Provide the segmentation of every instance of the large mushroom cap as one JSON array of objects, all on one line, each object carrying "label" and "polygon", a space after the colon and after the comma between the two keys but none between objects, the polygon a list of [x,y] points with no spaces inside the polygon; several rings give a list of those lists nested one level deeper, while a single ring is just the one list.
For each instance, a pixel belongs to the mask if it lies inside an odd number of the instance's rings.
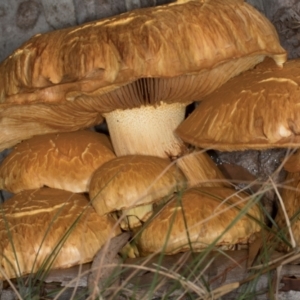
[{"label": "large mushroom cap", "polygon": [[[114,17],[33,37],[4,61],[0,66],[1,77],[0,82],[0,126],[5,129],[2,133],[0,141],[0,149],[11,146],[21,140],[42,132],[71,131],[94,125],[101,120],[101,114],[117,109],[126,109],[151,104],[158,106],[161,102],[171,103],[178,100],[187,103],[207,94],[235,75],[254,66],[266,56],[272,56],[279,66],[286,60],[286,53],[280,45],[276,31],[270,22],[250,5],[239,0],[207,0],[205,1],[192,1],[133,11]],[[62,118],[67,112],[74,123]],[[21,123],[23,130],[19,130]]]},{"label": "large mushroom cap", "polygon": [[280,148],[287,147],[300,147],[300,60],[292,60],[287,62],[282,69],[267,64],[244,73],[230,80],[216,91],[204,98],[198,108],[177,128],[176,132],[184,141],[203,148],[210,148],[227,151],[254,149]]},{"label": "large mushroom cap", "polygon": [[[137,242],[139,248],[143,255],[162,251],[166,254],[172,254],[188,250],[201,251],[214,242],[225,249],[229,249],[232,245],[240,243],[247,243],[253,234],[260,231],[263,218],[261,211],[257,205],[252,203],[246,211],[245,208],[250,197],[242,192],[237,194],[234,190],[227,188],[220,188],[203,187],[189,189],[181,196],[176,196],[143,228],[141,235]],[[236,222],[230,229],[230,227],[235,220]]]},{"label": "large mushroom cap", "polygon": [[17,145],[13,151],[4,159],[0,166],[0,188],[15,193],[25,190],[39,188],[45,186],[76,192],[87,192],[91,177],[94,171],[104,163],[115,157],[109,139],[103,134],[90,131],[78,131],[76,132],[49,134],[36,136]]},{"label": "large mushroom cap", "polygon": [[[115,226],[115,222],[108,216],[99,216],[90,205],[87,197],[81,194],[73,194],[69,192],[55,189],[44,188],[39,190],[28,190],[17,194],[0,206],[1,219],[0,220],[0,256],[1,266],[0,279],[5,279],[3,271],[8,278],[13,278],[30,273],[34,273],[43,268],[65,268],[75,265],[91,261],[96,253],[108,239],[118,234],[121,231]],[[49,257],[48,265],[46,262]]]},{"label": "large mushroom cap", "polygon": [[[91,180],[89,192],[90,197],[93,206],[100,216],[102,215],[117,211],[128,211],[128,216],[132,215],[132,219],[131,226],[140,226],[140,220],[144,221],[151,215],[152,209],[152,203],[159,202],[164,198],[171,197],[173,193],[180,190],[184,185],[186,180],[183,174],[174,164],[172,165],[169,160],[157,157],[136,155],[130,155],[116,158],[102,165],[94,174]],[[133,212],[132,209],[145,206],[146,205],[151,205],[145,214],[144,212],[136,218],[135,215],[138,211]]]}]

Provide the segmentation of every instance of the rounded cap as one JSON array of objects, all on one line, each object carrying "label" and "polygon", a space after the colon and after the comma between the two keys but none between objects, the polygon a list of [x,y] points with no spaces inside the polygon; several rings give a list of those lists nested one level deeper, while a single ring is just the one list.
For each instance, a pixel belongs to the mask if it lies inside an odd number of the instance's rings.
[{"label": "rounded cap", "polygon": [[[247,211],[247,215],[238,216],[241,211],[249,199],[247,194],[240,193],[228,188],[204,187],[202,188],[193,188],[188,190],[181,196],[176,196],[166,204],[164,208],[147,224],[141,230],[141,235],[137,242],[138,247],[143,255],[162,251],[166,254],[175,254],[175,253],[189,250],[200,251],[206,248],[207,246],[216,241],[216,246],[221,246],[225,249],[229,249],[232,245],[240,243],[247,243],[252,235],[260,230],[259,222],[262,222],[263,218],[262,214],[258,206],[254,205]],[[232,228],[225,232],[226,228],[236,219],[239,219]]]},{"label": "rounded cap", "polygon": [[[0,206],[1,217],[0,222],[0,255],[1,267],[8,278],[13,278],[30,273],[34,273],[41,269],[58,268],[67,268],[73,265],[85,263],[91,261],[96,253],[108,239],[120,233],[120,229],[115,226],[115,222],[108,216],[99,216],[90,205],[87,197],[82,194],[75,194],[65,191],[47,188],[36,190],[30,190],[24,191],[14,196]],[[5,279],[1,271],[0,273],[0,279]]]},{"label": "rounded cap", "polygon": [[0,187],[13,193],[17,193],[23,190],[34,189],[45,186],[76,192],[87,192],[91,177],[94,171],[104,163],[111,159],[115,158],[111,144],[108,138],[103,134],[90,131],[79,131],[75,132],[51,134],[36,136],[19,144],[15,148],[4,160],[0,166]]},{"label": "rounded cap", "polygon": [[182,188],[186,180],[181,171],[167,159],[152,156],[132,155],[115,158],[114,159],[102,165],[94,174],[91,180],[89,193],[92,204],[97,212],[102,215],[112,212],[131,208],[152,203],[160,200],[171,195]]},{"label": "rounded cap", "polygon": [[275,66],[271,66],[267,63],[233,78],[217,90],[205,98],[197,108],[176,130],[176,134],[186,142],[200,147],[228,151],[252,149],[259,149],[293,147],[300,147],[300,91],[299,87],[300,81],[300,59],[287,61],[282,69]]}]

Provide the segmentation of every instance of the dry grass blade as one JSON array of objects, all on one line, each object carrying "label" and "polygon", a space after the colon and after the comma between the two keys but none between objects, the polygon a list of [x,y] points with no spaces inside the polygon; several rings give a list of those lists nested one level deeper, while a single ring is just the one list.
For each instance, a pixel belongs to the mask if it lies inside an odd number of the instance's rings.
[{"label": "dry grass blade", "polygon": [[[157,268],[153,268],[146,266],[123,264],[123,267],[130,268],[134,268],[148,272],[152,272],[153,274],[157,274],[161,275],[166,278],[172,279],[176,282],[180,283],[181,286],[190,291],[193,292],[202,297],[203,296],[207,293],[206,289],[204,287],[200,287],[192,282],[192,281],[188,280],[183,276],[177,273],[165,268],[162,266],[156,265]],[[122,288],[126,285],[126,281],[125,281]],[[150,292],[153,294],[153,291]]]},{"label": "dry grass blade", "polygon": [[286,209],[281,196],[278,191],[276,184],[274,182],[271,177],[269,179],[279,200],[280,205],[284,214],[284,215],[286,222],[290,237],[291,241],[292,248],[296,248],[296,243],[293,232],[292,231],[290,220],[286,211]]},{"label": "dry grass blade", "polygon": [[276,300],[278,299],[279,288],[281,279],[281,276],[280,276],[282,269],[282,265],[281,265],[277,267],[276,270],[276,277],[275,290],[275,294]]},{"label": "dry grass blade", "polygon": [[258,270],[262,268],[267,266],[278,265],[283,265],[295,260],[295,257],[298,258],[298,255],[295,256],[296,251],[292,251],[292,252],[285,254],[279,254],[281,255],[273,259],[272,258],[270,255],[270,259],[267,263],[263,264],[256,265],[249,268],[249,270]]},{"label": "dry grass blade", "polygon": [[[12,282],[7,276],[6,274],[0,266],[0,271],[3,276],[9,284],[15,294],[16,299],[21,300],[23,300],[20,294],[13,283]],[[1,292],[0,295],[1,297]]]}]

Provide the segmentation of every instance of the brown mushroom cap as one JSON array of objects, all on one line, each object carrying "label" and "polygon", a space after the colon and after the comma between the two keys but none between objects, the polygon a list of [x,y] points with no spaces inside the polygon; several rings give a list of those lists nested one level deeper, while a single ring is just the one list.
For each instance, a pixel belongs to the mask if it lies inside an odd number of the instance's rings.
[{"label": "brown mushroom cap", "polygon": [[4,189],[13,193],[17,193],[24,190],[39,188],[45,186],[76,192],[87,192],[91,177],[94,171],[104,163],[111,159],[115,158],[110,141],[104,134],[88,131],[79,131],[75,132],[51,134],[36,136],[17,145],[13,151],[6,157],[0,166],[0,189]]},{"label": "brown mushroom cap", "polygon": [[[108,113],[116,109],[125,109],[150,105],[159,106],[161,102],[170,104],[177,101],[186,104],[209,93],[231,77],[254,66],[266,56],[272,56],[279,66],[286,60],[286,53],[280,45],[276,31],[269,21],[251,6],[239,0],[208,0],[204,1],[192,1],[138,10],[110,18],[75,27],[35,36],[17,50],[0,65],[1,76],[0,81],[0,126],[5,129],[0,140],[1,147],[8,147],[23,139],[42,132],[59,131],[71,131],[94,125],[101,119],[100,113]],[[58,116],[66,113],[65,105],[74,125]],[[24,131],[17,130],[22,122]],[[77,121],[72,110],[76,115],[80,115]],[[51,121],[53,115],[58,117]]]},{"label": "brown mushroom cap", "polygon": [[[116,211],[127,210],[161,201],[165,197],[170,197],[175,192],[181,189],[185,183],[185,178],[181,171],[176,166],[171,164],[169,160],[157,157],[136,155],[119,157],[104,164],[95,172],[91,180],[89,191],[90,198],[93,206],[100,216],[106,214]],[[140,221],[135,217],[133,217],[133,222],[140,226]],[[148,211],[142,219],[143,222],[150,216]]]},{"label": "brown mushroom cap", "polygon": [[[65,191],[47,188],[36,190],[30,190],[24,191],[14,196],[0,206],[1,217],[0,222],[0,256],[1,266],[0,279],[5,279],[3,271],[8,278],[13,278],[30,273],[34,273],[43,268],[66,268],[74,265],[88,262],[92,260],[94,256],[104,243],[110,238],[120,233],[120,229],[115,228],[115,221],[108,216],[99,216],[90,205],[87,197],[81,194],[75,194]],[[54,260],[51,265],[44,265],[48,257],[51,257],[50,261]]]},{"label": "brown mushroom cap", "polygon": [[[220,239],[216,242],[216,246],[221,246],[226,249],[235,244],[248,242],[253,233],[259,232],[261,228],[259,224],[263,219],[262,213],[256,203],[247,211],[247,215],[238,216],[249,200],[249,195],[242,193],[238,193],[234,190],[228,188],[214,187],[189,188],[181,197],[176,196],[171,200],[166,205],[142,230],[140,237],[137,241],[138,248],[143,255],[156,252],[162,251],[166,254],[173,254],[184,251],[191,250],[191,245],[193,251],[201,251],[220,237]],[[236,218],[240,218],[229,230],[224,233],[226,229]]]},{"label": "brown mushroom cap", "polygon": [[199,147],[228,151],[251,149],[262,149],[284,147],[299,147],[300,143],[300,65],[300,60],[292,60],[285,63],[284,67],[280,69],[275,66],[271,67],[267,64],[246,72],[230,80],[220,88],[208,96],[204,98],[198,108],[176,129],[176,133],[185,141]]}]

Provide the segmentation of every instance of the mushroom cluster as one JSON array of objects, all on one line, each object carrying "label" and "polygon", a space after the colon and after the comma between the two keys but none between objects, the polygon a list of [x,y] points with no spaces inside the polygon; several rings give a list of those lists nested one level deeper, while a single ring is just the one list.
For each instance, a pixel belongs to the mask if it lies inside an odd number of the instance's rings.
[{"label": "mushroom cluster", "polygon": [[1,189],[7,190],[15,195],[1,205],[0,233],[1,237],[1,266],[0,279],[14,278],[30,273],[43,272],[47,273],[51,268],[65,268],[77,264],[90,262],[99,249],[111,238],[119,234],[121,230],[112,216],[106,215],[99,215],[91,205],[87,193],[92,175],[95,170],[106,162],[115,158],[112,146],[107,136],[89,130],[82,130],[77,132],[49,134],[34,137],[19,143],[4,160],[0,166]]},{"label": "mushroom cluster", "polygon": [[299,226],[300,196],[299,186],[300,158],[299,152],[294,153],[300,146],[300,59],[286,61],[283,68],[279,68],[272,61],[268,60],[230,80],[218,89],[206,97],[192,114],[176,129],[176,133],[185,141],[200,147],[208,148],[223,151],[230,151],[254,149],[258,150],[278,148],[286,149],[287,153],[293,153],[284,163],[283,167],[288,173],[285,181],[278,189],[282,201],[278,205],[278,211],[273,224],[276,235],[270,234],[277,250],[287,251],[300,246]]},{"label": "mushroom cluster", "polygon": [[[0,188],[16,194],[1,206],[0,233],[1,247],[2,279],[36,271],[43,263],[38,259],[16,264],[17,259],[24,261],[26,252],[19,236],[23,230],[30,236],[35,236],[31,254],[45,259],[53,249],[55,255],[52,266],[64,267],[90,260],[104,241],[124,230],[139,232],[135,241],[142,255],[160,251],[170,254],[188,250],[199,251],[212,243],[229,249],[238,243],[250,243],[253,234],[259,231],[263,217],[258,204],[248,195],[232,188],[204,150],[193,148],[194,140],[187,140],[180,130],[187,105],[210,94],[230,79],[258,64],[268,57],[280,68],[286,59],[286,53],[280,45],[276,31],[270,22],[250,5],[239,0],[190,0],[152,8],[140,9],[114,17],[33,37],[10,56],[0,66],[0,106],[0,150],[16,145],[0,166]],[[84,129],[101,123],[105,119],[108,125],[109,137]],[[68,232],[63,244],[57,248],[57,235]],[[90,251],[81,253],[83,232]],[[91,241],[88,236],[90,229],[99,241],[89,247]],[[31,225],[40,222],[48,229],[43,231]],[[55,251],[68,253],[60,257]],[[198,131],[195,122],[190,129]],[[217,115],[209,115],[212,120],[217,119]],[[71,249],[63,250],[70,244]]]}]

